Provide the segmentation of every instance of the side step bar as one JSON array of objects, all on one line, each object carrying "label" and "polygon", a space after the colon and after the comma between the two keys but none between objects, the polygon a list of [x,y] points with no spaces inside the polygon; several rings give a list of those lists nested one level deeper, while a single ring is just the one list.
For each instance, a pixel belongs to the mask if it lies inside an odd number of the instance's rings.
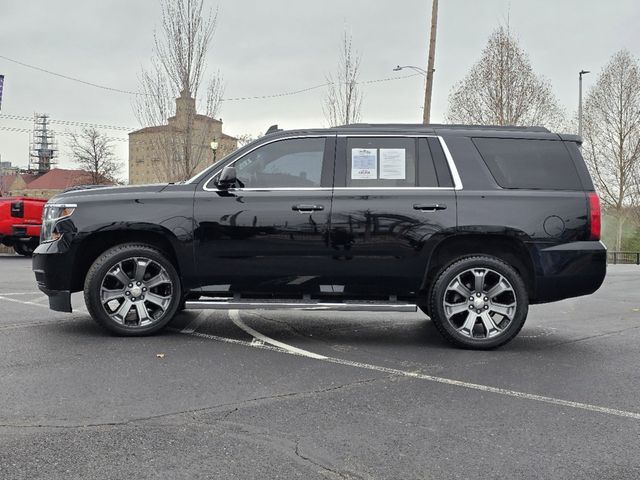
[{"label": "side step bar", "polygon": [[209,300],[202,300],[186,301],[185,305],[185,309],[192,309],[196,310],[200,309],[217,310],[242,309],[271,310],[276,310],[349,311],[394,312],[416,312],[417,308],[415,304],[394,302],[382,302],[378,303],[372,302],[317,302],[308,300],[300,301],[273,301],[251,300],[235,300],[227,298],[218,299],[213,298]]}]

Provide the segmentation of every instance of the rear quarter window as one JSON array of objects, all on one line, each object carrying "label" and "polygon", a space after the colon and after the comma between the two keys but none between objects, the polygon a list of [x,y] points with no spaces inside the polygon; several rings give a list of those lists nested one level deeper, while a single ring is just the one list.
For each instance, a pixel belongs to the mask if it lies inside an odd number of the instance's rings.
[{"label": "rear quarter window", "polygon": [[474,138],[473,141],[480,154],[498,185],[504,188],[515,189],[573,190],[582,190],[582,185],[570,154],[561,141],[547,140],[484,138]]}]

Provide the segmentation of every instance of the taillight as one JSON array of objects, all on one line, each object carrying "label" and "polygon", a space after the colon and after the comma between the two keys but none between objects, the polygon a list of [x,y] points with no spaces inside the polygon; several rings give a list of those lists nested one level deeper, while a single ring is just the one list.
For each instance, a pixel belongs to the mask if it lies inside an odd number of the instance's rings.
[{"label": "taillight", "polygon": [[590,240],[600,240],[601,234],[601,214],[600,203],[599,198],[596,192],[591,192],[588,194],[589,202],[590,230]]},{"label": "taillight", "polygon": [[12,217],[23,218],[24,216],[24,204],[21,200],[16,202],[12,202],[11,205],[11,215]]}]

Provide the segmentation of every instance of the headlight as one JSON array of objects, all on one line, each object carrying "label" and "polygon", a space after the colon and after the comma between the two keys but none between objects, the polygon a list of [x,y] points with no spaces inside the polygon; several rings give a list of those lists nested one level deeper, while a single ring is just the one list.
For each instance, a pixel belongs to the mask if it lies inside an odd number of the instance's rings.
[{"label": "headlight", "polygon": [[71,216],[78,205],[72,204],[51,204],[47,203],[44,208],[43,213],[41,236],[41,242],[45,242],[57,240],[61,237],[61,233],[56,231],[55,226],[59,220]]}]

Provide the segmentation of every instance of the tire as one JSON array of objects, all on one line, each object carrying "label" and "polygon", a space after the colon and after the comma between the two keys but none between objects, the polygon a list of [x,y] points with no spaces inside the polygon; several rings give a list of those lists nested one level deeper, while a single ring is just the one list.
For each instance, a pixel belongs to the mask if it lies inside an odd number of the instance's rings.
[{"label": "tire", "polygon": [[100,325],[112,333],[121,336],[141,336],[153,334],[167,325],[178,310],[182,297],[180,279],[174,266],[164,253],[154,247],[143,244],[122,244],[109,249],[98,257],[88,271],[84,286],[84,297],[87,308],[92,318]]},{"label": "tire", "polygon": [[528,294],[523,280],[516,270],[496,257],[482,255],[463,258],[450,263],[438,275],[431,291],[430,306],[431,318],[442,336],[453,345],[462,348],[482,350],[491,349],[504,345],[513,339],[523,327],[528,311]]},{"label": "tire", "polygon": [[15,252],[20,255],[27,257],[31,257],[32,256],[34,252],[36,247],[31,243],[16,242],[13,246]]}]

